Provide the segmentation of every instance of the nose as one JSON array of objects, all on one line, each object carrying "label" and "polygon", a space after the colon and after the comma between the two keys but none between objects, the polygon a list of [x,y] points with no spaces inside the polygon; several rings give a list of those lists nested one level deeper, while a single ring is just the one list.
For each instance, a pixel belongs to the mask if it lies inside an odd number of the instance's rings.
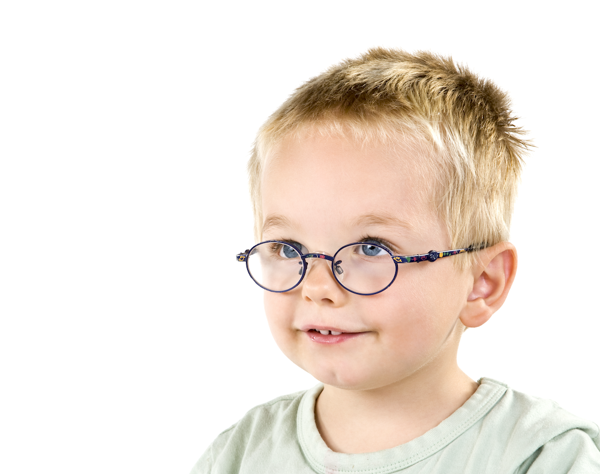
[{"label": "nose", "polygon": [[338,283],[331,270],[332,257],[322,253],[313,253],[305,255],[308,265],[302,286],[302,295],[307,301],[311,301],[319,305],[339,306],[344,303],[347,297],[347,293]]}]

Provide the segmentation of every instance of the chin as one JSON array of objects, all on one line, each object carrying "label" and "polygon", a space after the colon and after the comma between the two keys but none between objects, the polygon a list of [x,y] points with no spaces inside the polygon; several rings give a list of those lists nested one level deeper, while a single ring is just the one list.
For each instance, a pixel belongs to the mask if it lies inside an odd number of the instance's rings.
[{"label": "chin", "polygon": [[323,384],[346,390],[364,390],[370,388],[373,382],[372,378],[369,375],[355,369],[351,369],[347,367],[340,368],[319,366],[317,367],[305,368],[310,374]]}]

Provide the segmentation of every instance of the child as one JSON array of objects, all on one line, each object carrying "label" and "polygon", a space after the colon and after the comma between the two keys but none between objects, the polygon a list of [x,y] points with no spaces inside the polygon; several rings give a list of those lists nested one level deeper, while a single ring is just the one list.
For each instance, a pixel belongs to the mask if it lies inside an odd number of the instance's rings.
[{"label": "child", "polygon": [[600,473],[600,437],[597,425],[574,416],[548,401],[522,394],[493,379],[471,380],[457,365],[457,349],[464,330],[483,325],[504,303],[517,271],[517,251],[507,240],[522,156],[528,145],[515,123],[506,96],[494,86],[444,58],[425,53],[412,54],[376,48],[358,59],[345,61],[300,87],[261,128],[249,166],[257,245],[238,255],[254,281],[265,290],[265,311],[274,339],[288,358],[322,382],[311,390],[284,396],[250,410],[243,419],[219,435],[197,464],[193,473],[487,473]]}]

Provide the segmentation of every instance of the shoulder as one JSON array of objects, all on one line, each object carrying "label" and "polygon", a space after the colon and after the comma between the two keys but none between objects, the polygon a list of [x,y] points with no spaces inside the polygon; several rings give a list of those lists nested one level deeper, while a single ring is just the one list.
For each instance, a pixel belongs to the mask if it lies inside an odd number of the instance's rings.
[{"label": "shoulder", "polygon": [[[507,387],[503,396],[482,421],[482,429],[493,434],[495,439],[505,446],[505,457],[514,460],[521,458],[524,466],[535,462],[543,454],[554,453],[552,457],[563,451],[573,456],[573,463],[578,459],[589,458],[595,463],[600,462],[600,430],[596,424],[575,415],[562,408],[554,401],[529,395]],[[491,379],[482,379],[481,383],[505,385]],[[563,456],[562,461],[568,462],[567,458]],[[600,468],[600,464],[593,465]]]},{"label": "shoulder", "polygon": [[[594,438],[599,435],[599,427],[594,423],[577,416],[560,407],[557,403],[551,400],[526,394],[507,387],[503,396],[490,412],[487,418],[491,422],[499,422],[506,423],[518,430],[524,430],[531,434],[537,434],[541,436],[555,436],[563,432],[573,429],[579,429],[584,431]],[[482,379],[480,383],[487,383],[505,385],[492,379]]]},{"label": "shoulder", "polygon": [[219,445],[236,436],[245,438],[261,436],[267,433],[272,433],[274,429],[280,428],[287,425],[295,425],[298,406],[303,396],[307,391],[300,391],[294,393],[281,396],[252,408],[237,422],[219,435],[213,444]]},{"label": "shoulder", "polygon": [[192,472],[197,473],[211,472],[210,466],[225,465],[234,470],[244,462],[248,463],[247,455],[253,456],[259,453],[263,455],[276,449],[280,451],[294,450],[297,443],[296,431],[298,408],[302,399],[307,393],[320,392],[320,385],[311,389],[281,396],[252,408],[236,423],[218,435],[206,451]]}]

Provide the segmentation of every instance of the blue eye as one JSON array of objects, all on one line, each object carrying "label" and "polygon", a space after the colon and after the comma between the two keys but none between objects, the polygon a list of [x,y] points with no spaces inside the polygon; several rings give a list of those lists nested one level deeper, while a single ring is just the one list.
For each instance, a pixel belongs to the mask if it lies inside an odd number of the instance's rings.
[{"label": "blue eye", "polygon": [[295,249],[291,247],[286,245],[287,246],[283,246],[283,253],[285,257],[290,258],[297,258],[298,256],[298,254]]},{"label": "blue eye", "polygon": [[360,253],[361,253],[367,256],[371,256],[372,257],[385,255],[386,253],[383,249],[378,246],[370,244],[365,244],[360,246]]},{"label": "blue eye", "polygon": [[[279,247],[278,256],[286,259],[290,259],[299,258],[300,256],[298,252],[295,248],[290,245],[278,244]],[[294,242],[290,242],[298,247],[296,248],[302,248],[301,244]]]}]

